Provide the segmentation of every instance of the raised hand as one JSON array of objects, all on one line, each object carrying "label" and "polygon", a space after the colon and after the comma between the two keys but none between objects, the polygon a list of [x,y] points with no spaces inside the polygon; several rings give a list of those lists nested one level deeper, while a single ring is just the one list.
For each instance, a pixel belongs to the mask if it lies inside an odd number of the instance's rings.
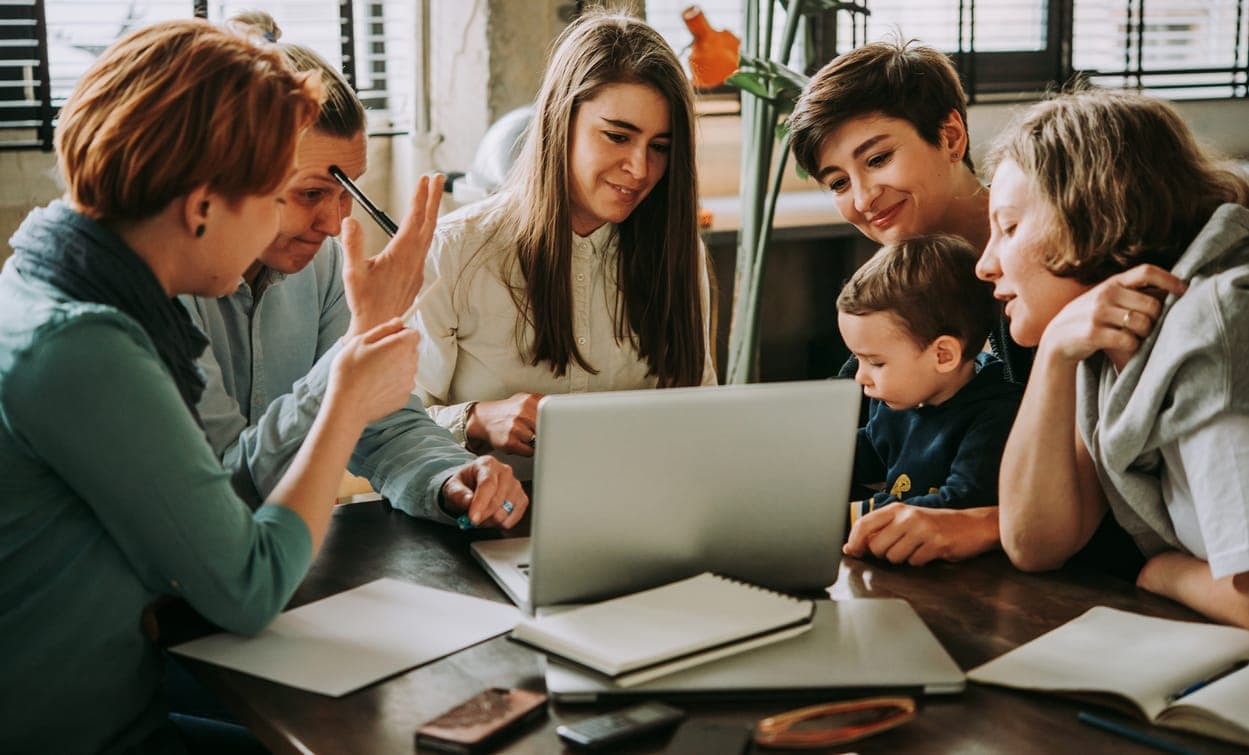
[{"label": "raised hand", "polygon": [[358,335],[394,318],[402,317],[413,303],[423,284],[425,260],[436,225],[443,189],[443,175],[420,177],[409,210],[395,235],[381,253],[370,258],[365,257],[363,234],[357,222],[350,218],[344,220],[343,243],[345,250],[345,264],[343,275],[348,305],[352,314],[348,335]]},{"label": "raised hand", "polygon": [[1153,330],[1168,294],[1180,295],[1187,289],[1184,282],[1167,271],[1153,265],[1144,264],[1112,276],[1067,304],[1050,322],[1042,337],[1040,347],[1070,362],[1078,362],[1098,351],[1104,351],[1116,366],[1122,367],[1139,348],[1142,340]]},{"label": "raised hand", "polygon": [[517,393],[509,398],[495,401],[480,401],[473,406],[466,422],[466,434],[469,440],[479,446],[487,446],[492,449],[523,456],[533,456],[536,438],[537,406],[543,395],[531,393]]}]

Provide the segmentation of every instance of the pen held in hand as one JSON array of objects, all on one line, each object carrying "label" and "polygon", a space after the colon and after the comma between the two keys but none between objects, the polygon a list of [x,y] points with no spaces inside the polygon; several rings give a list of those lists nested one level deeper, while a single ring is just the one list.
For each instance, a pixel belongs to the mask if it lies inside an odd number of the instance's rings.
[{"label": "pen held in hand", "polygon": [[372,202],[337,165],[331,165],[328,171],[361,206],[380,227],[392,238],[397,233],[398,225],[383,211]]},{"label": "pen held in hand", "polygon": [[[397,232],[398,226],[388,215],[372,202],[354,182],[336,165],[331,165],[328,171],[360,205],[369,215],[392,239]],[[439,279],[419,295],[401,316],[401,321],[406,324],[410,323],[415,317],[419,310],[422,299],[432,291],[436,289],[442,279]]]}]

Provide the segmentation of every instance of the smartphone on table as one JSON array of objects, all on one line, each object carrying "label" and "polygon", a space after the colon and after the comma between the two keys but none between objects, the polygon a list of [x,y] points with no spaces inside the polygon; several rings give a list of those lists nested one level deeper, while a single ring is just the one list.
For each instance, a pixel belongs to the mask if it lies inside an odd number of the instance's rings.
[{"label": "smartphone on table", "polygon": [[547,697],[545,693],[521,689],[489,688],[445,712],[423,725],[417,730],[415,743],[418,752],[433,751],[464,753],[482,753],[491,750],[518,733],[530,723],[542,717],[546,711]]}]

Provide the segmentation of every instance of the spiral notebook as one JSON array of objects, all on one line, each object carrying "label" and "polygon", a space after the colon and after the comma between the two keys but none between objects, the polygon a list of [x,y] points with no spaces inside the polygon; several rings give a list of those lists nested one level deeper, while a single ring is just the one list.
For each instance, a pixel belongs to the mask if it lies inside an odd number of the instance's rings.
[{"label": "spiral notebook", "polygon": [[637,593],[522,622],[512,631],[511,638],[613,678],[617,685],[630,686],[757,647],[789,639],[810,629],[814,602],[795,598],[707,572],[696,576]]}]

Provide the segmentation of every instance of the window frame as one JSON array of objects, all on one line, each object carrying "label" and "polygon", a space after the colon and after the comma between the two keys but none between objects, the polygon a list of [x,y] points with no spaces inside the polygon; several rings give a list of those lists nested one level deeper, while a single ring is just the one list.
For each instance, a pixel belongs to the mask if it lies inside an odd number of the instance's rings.
[{"label": "window frame", "polygon": [[[1039,50],[979,52],[975,48],[974,22],[978,0],[958,0],[958,48],[946,51],[959,73],[971,103],[1033,100],[1045,92],[1068,85],[1074,80],[1088,78],[1121,78],[1121,89],[1144,91],[1165,96],[1169,89],[1231,88],[1231,94],[1187,99],[1241,99],[1249,96],[1249,43],[1241,44],[1245,28],[1249,23],[1249,0],[1237,0],[1238,26],[1230,32],[1235,35],[1234,60],[1227,66],[1174,69],[1150,68],[1144,65],[1142,52],[1147,25],[1139,22],[1148,0],[1118,0],[1129,12],[1121,50],[1125,58],[1124,69],[1102,70],[1076,68],[1073,62],[1075,31],[1075,0],[1046,0],[1045,45]],[[813,63],[805,73],[809,75],[844,50],[837,50],[838,27],[850,23],[855,44],[866,36],[866,20],[861,14],[824,13],[812,29]],[[1212,74],[1227,74],[1228,82],[1152,84],[1149,77]],[[855,4],[871,9],[872,0],[853,0]]]},{"label": "window frame", "polygon": [[[0,81],[0,131],[34,130],[36,138],[0,140],[0,151],[52,151],[56,120],[59,113],[59,104],[52,101],[49,59],[49,37],[46,13],[46,0],[28,0],[36,19],[32,28],[36,59],[32,76],[25,80],[28,86],[21,86],[20,82]],[[382,82],[382,86],[361,92],[357,81],[356,28],[353,0],[333,0],[338,6],[342,69],[348,82],[369,108],[386,110],[389,102],[385,39],[379,32],[369,43],[371,47],[368,59],[374,67],[372,82]],[[185,0],[191,17],[208,18],[208,0]],[[28,37],[0,34],[0,41],[20,41]],[[37,90],[37,100],[26,99],[24,95],[32,86]],[[5,2],[4,6],[21,9],[28,6],[21,2]],[[383,9],[381,0],[365,0],[377,10]],[[0,71],[12,59],[0,55]],[[21,24],[0,25],[4,29],[19,29]],[[370,16],[370,26],[381,26],[375,19],[381,16]],[[386,132],[391,135],[405,132]]]}]

